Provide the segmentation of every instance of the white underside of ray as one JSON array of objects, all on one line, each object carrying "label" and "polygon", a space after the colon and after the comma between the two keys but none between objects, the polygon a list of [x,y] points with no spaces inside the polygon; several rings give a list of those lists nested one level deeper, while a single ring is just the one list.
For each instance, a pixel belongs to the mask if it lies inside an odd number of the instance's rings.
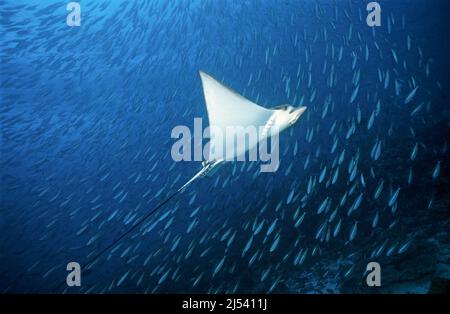
[{"label": "white underside of ray", "polygon": [[[228,127],[255,127],[259,132],[265,125],[267,133],[267,126],[273,124],[272,117],[275,111],[260,106],[254,103],[225,86],[204,72],[200,72],[203,88],[209,122],[210,130],[218,129],[222,135],[226,134]],[[257,137],[248,137],[244,143],[239,141],[228,141],[223,138],[221,140],[211,131],[210,146],[210,150],[208,160],[216,160],[224,155],[217,156],[216,151],[213,149],[221,144],[225,154],[233,152],[234,157],[238,157],[244,154],[249,150],[255,147],[266,135],[259,133]]]}]

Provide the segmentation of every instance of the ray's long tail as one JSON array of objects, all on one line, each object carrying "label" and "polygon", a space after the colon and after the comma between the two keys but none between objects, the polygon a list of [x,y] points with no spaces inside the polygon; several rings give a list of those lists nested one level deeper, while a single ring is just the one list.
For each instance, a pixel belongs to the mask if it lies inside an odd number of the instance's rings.
[{"label": "ray's long tail", "polygon": [[[183,191],[197,179],[205,175],[209,168],[204,166],[198,173],[189,180],[180,188],[171,194],[165,199],[159,203],[150,211],[133,224],[133,225],[107,246],[95,255],[85,264],[80,267],[86,270],[90,267],[104,254],[112,248],[133,231],[144,223],[148,219],[158,210],[172,199],[177,195]],[[59,291],[66,282],[67,281],[62,281],[56,288],[55,286],[54,292]]]}]

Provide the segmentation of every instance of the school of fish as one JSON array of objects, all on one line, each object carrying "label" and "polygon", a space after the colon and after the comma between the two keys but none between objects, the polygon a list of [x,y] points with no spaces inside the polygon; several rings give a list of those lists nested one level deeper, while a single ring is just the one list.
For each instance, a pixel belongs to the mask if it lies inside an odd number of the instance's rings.
[{"label": "school of fish", "polygon": [[[308,108],[298,123],[280,136],[280,167],[276,173],[260,173],[258,162],[228,162],[213,176],[196,182],[81,273],[82,287],[62,287],[58,293],[106,293],[121,292],[154,293],[183,292],[229,293],[254,292],[315,292],[321,281],[352,282],[355,290],[340,287],[336,291],[364,291],[365,265],[373,260],[382,263],[414,252],[426,236],[420,226],[429,220],[448,238],[450,219],[438,209],[448,205],[449,118],[446,82],[435,73],[442,71],[423,38],[408,29],[408,15],[391,3],[384,6],[382,27],[367,27],[365,3],[353,1],[82,1],[81,27],[67,27],[65,1],[14,2],[6,0],[0,4],[2,24],[1,70],[1,152],[0,292],[49,292],[67,277],[67,262],[85,263],[199,170],[199,162],[174,162],[171,158],[171,129],[177,125],[192,126],[194,117],[207,118],[198,70],[204,70],[261,106],[287,103]],[[289,284],[326,262],[319,275],[296,288]]]}]

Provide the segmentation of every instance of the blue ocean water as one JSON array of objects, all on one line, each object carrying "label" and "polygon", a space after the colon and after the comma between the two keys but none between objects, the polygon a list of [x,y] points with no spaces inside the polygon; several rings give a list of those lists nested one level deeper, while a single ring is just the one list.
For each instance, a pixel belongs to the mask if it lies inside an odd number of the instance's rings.
[{"label": "blue ocean water", "polygon": [[[1,139],[0,292],[135,293],[199,292],[302,293],[416,293],[439,292],[448,284],[449,272],[449,91],[450,47],[448,22],[449,2],[444,0],[380,1],[382,26],[373,28],[366,25],[366,1],[299,0],[285,1],[81,1],[81,26],[67,26],[67,1],[5,1],[1,2]],[[297,124],[280,135],[280,168],[274,173],[261,173],[257,162],[226,163],[214,175],[198,181],[164,205],[156,213],[83,270],[81,287],[65,287],[67,263],[75,261],[83,266],[194,175],[202,166],[196,161],[173,162],[171,130],[178,125],[193,126],[194,117],[201,117],[207,126],[207,114],[199,74],[201,69],[252,101],[269,108],[285,103],[308,108]],[[381,265],[382,287],[366,286],[367,264],[374,261]]]}]

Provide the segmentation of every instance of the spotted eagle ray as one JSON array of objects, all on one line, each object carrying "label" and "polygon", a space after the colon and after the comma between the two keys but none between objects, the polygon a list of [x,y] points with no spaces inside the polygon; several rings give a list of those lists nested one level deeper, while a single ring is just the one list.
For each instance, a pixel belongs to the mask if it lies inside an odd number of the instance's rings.
[{"label": "spotted eagle ray", "polygon": [[222,140],[212,134],[209,145],[210,151],[207,159],[202,162],[203,168],[193,177],[180,188],[179,191],[183,190],[198,178],[213,174],[219,165],[224,162],[224,155],[232,159],[243,155],[268,137],[275,135],[295,124],[306,109],[306,107],[295,108],[290,105],[282,105],[269,109],[252,102],[219,82],[209,75],[202,71],[200,73],[210,128],[214,128],[220,131],[220,134],[226,134],[227,127],[231,127],[239,126],[244,128],[251,127],[260,127],[260,133],[255,137],[250,137],[248,141],[235,143],[234,141],[225,143],[224,153],[218,157],[214,150],[218,146],[222,146]]}]

